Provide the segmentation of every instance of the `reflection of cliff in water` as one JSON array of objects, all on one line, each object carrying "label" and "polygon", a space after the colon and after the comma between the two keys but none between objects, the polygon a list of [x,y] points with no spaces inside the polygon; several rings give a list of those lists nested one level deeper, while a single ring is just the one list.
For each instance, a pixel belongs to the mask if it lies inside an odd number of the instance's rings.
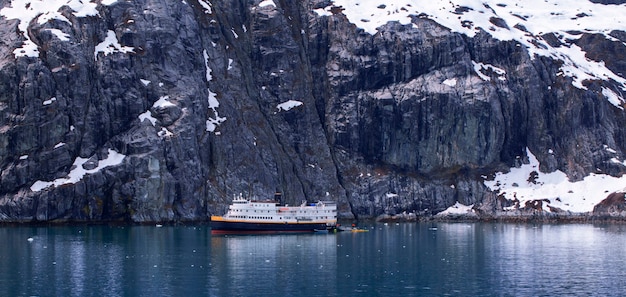
[{"label": "reflection of cliff in water", "polygon": [[[310,292],[315,291],[324,296],[332,295],[336,290],[336,258],[337,236],[328,234],[303,234],[299,235],[278,235],[213,237],[211,241],[211,271],[209,275],[209,295],[218,296],[226,294],[242,296],[252,294],[257,295],[294,296],[301,292]],[[313,282],[309,281],[311,275],[318,275],[313,279],[320,280],[319,275],[324,275],[324,281]]]}]

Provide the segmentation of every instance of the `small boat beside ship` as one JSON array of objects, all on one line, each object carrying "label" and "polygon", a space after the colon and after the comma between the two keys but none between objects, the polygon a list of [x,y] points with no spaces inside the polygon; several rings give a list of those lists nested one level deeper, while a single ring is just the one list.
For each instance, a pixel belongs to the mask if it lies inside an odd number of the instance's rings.
[{"label": "small boat beside ship", "polygon": [[352,224],[352,226],[348,227],[343,226],[339,226],[337,227],[337,231],[346,231],[354,233],[367,232],[369,232],[369,230],[365,228],[359,227],[356,226],[356,224]]},{"label": "small boat beside ship", "polygon": [[314,203],[308,203],[304,202],[298,206],[281,205],[279,192],[276,196],[279,201],[271,200],[250,200],[240,197],[235,198],[229,206],[227,213],[222,216],[211,216],[211,228],[213,234],[240,233],[264,233],[287,232],[311,232],[318,231],[335,230],[337,223],[337,206],[335,202],[331,201],[321,201]]}]

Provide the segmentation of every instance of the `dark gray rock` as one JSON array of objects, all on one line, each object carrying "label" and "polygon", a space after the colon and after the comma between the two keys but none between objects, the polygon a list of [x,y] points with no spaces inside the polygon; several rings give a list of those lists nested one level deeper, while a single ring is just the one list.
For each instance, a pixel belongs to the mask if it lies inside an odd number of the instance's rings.
[{"label": "dark gray rock", "polygon": [[[38,45],[39,57],[15,57],[12,51],[24,41],[16,20],[3,19],[0,30],[0,220],[6,222],[61,221],[115,221],[138,222],[206,221],[210,214],[223,213],[234,194],[270,199],[276,190],[284,193],[286,203],[332,199],[338,202],[341,218],[371,218],[390,217],[414,219],[429,217],[458,202],[473,206],[479,219],[510,216],[501,210],[513,203],[489,191],[483,183],[484,177],[522,163],[528,146],[541,161],[542,171],[562,170],[574,181],[598,170],[613,175],[624,174],[625,168],[608,160],[626,149],[625,114],[601,97],[601,82],[587,82],[587,90],[574,88],[568,78],[558,75],[560,63],[547,58],[530,59],[525,49],[514,42],[501,42],[484,33],[471,38],[454,33],[429,20],[415,16],[412,25],[386,24],[374,36],[352,26],[337,7],[331,16],[318,16],[311,9],[330,6],[330,1],[274,1],[277,6],[258,7],[258,1],[173,1],[141,0],[99,5],[97,16],[77,17],[67,6],[59,11],[70,21],[31,22],[27,36]],[[624,44],[588,34],[577,43],[595,60],[604,60],[613,71],[623,73]],[[494,65],[506,71],[506,76],[485,68],[486,81],[475,75],[474,61]],[[112,35],[119,43],[118,51],[93,50]],[[112,151],[125,156],[120,164],[104,167]],[[74,182],[65,182],[78,167],[89,172]],[[68,35],[69,41],[63,41],[49,29],[57,29]],[[499,18],[491,22],[498,27],[511,27]],[[302,103],[290,109],[278,107],[286,102]],[[54,187],[36,188],[42,182],[58,182]],[[623,40],[624,32],[614,31],[611,36]],[[73,166],[77,160],[89,159],[83,165]],[[603,145],[617,151],[609,155]],[[0,6],[7,7],[11,1],[0,1]],[[511,214],[529,216],[530,211]]]}]

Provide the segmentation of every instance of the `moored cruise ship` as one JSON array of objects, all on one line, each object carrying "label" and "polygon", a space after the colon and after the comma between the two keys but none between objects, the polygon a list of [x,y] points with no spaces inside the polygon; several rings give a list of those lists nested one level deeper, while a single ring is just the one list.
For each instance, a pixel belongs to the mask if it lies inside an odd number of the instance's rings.
[{"label": "moored cruise ship", "polygon": [[212,233],[267,232],[307,232],[331,230],[336,227],[337,217],[337,207],[335,202],[329,201],[322,201],[308,204],[305,202],[298,206],[280,205],[280,202],[267,200],[263,201],[250,200],[239,197],[234,199],[226,214],[222,216],[211,216],[211,225]]}]

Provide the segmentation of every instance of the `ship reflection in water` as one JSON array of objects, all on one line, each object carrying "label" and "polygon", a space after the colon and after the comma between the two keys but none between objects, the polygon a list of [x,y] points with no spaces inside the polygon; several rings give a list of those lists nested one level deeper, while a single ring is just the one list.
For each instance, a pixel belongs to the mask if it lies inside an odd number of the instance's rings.
[{"label": "ship reflection in water", "polygon": [[315,292],[321,296],[333,296],[337,292],[335,286],[336,280],[337,236],[333,234],[313,234],[269,235],[233,236],[213,236],[211,243],[211,269],[209,285],[209,296],[307,296],[306,292]]}]

